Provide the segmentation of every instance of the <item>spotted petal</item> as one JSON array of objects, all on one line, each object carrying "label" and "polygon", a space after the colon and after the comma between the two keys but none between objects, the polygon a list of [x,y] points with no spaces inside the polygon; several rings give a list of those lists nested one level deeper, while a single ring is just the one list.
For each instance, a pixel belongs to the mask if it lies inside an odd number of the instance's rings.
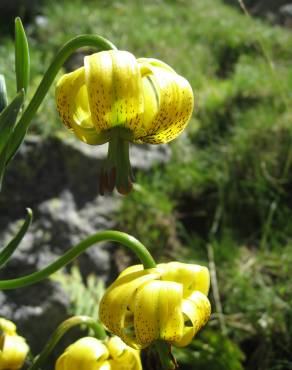
[{"label": "spotted petal", "polygon": [[104,325],[112,332],[117,335],[126,343],[134,348],[138,348],[136,341],[135,334],[132,329],[134,320],[134,310],[133,306],[135,303],[135,295],[139,287],[147,282],[156,278],[157,274],[151,274],[146,271],[139,271],[127,275],[115,281],[106,291],[100,303],[99,310],[99,316]]},{"label": "spotted petal", "polygon": [[91,113],[89,109],[87,89],[85,83],[85,77],[84,68],[82,67],[71,73],[63,75],[56,85],[56,95],[57,107],[61,118],[65,125],[74,132],[79,139],[89,144],[95,145],[96,144],[100,144],[106,141],[100,133],[101,130],[96,130],[92,122]]},{"label": "spotted petal", "polygon": [[186,126],[192,114],[194,103],[194,99],[192,89],[187,80],[173,71],[169,66],[162,62],[151,59],[147,60],[144,58],[138,60],[143,78],[145,109],[145,114],[143,120],[143,124],[147,129],[147,133],[145,137],[136,138],[136,142],[145,142],[153,144],[166,143],[176,138]]},{"label": "spotted petal", "polygon": [[134,322],[137,340],[141,345],[142,347],[147,346],[154,341],[159,339],[167,341],[175,341],[181,338],[183,330],[183,316],[181,311],[182,297],[182,285],[172,282],[164,282],[157,280],[145,284],[139,288],[135,299]]},{"label": "spotted petal", "polygon": [[183,300],[182,309],[185,319],[184,333],[181,339],[173,342],[176,346],[181,347],[187,346],[191,342],[193,338],[202,327],[206,324],[210,317],[211,312],[211,308],[210,303],[208,299],[205,295],[200,292],[196,291],[189,298]]},{"label": "spotted petal", "polygon": [[106,130],[117,126],[124,127],[132,131],[136,134],[139,132],[142,134],[140,124],[143,106],[142,84],[139,67],[135,57],[131,53],[124,51],[111,50],[97,53],[90,56],[85,57],[84,62],[89,104],[94,124],[99,130]]}]

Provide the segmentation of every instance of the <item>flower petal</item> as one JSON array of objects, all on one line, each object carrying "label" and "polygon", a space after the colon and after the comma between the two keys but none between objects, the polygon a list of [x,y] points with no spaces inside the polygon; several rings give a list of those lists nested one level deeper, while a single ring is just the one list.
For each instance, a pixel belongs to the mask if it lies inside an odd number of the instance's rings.
[{"label": "flower petal", "polygon": [[157,265],[157,269],[161,271],[161,280],[174,281],[183,284],[184,290],[183,296],[186,298],[191,295],[195,291],[199,291],[206,295],[208,294],[210,285],[210,277],[208,268],[199,265],[182,263],[178,262],[169,262],[171,263],[161,264]]},{"label": "flower petal", "polygon": [[55,369],[58,370],[96,370],[100,369],[104,362],[108,357],[109,353],[105,345],[101,343],[98,339],[91,337],[85,337],[78,340],[67,348],[63,354],[58,358]]},{"label": "flower petal", "polygon": [[[145,111],[146,112],[144,125],[147,127],[147,135],[144,137],[137,138],[137,142],[141,141],[153,144],[166,143],[176,138],[186,126],[192,114],[194,103],[194,99],[192,89],[187,80],[173,71],[169,66],[160,61],[154,60],[145,61],[145,59],[139,59],[141,72],[144,76],[143,79],[151,79],[152,92],[148,85],[144,82],[144,98],[146,102]],[[159,108],[154,115],[155,101],[154,97],[159,96]],[[151,110],[153,118],[150,124],[149,120],[149,113],[147,113],[147,109]]]},{"label": "flower petal", "polygon": [[118,337],[112,337],[107,341],[107,346],[110,352],[110,356],[113,358],[110,362],[111,366],[111,370],[124,370],[122,369],[129,370],[142,370],[142,367],[140,357],[140,352],[128,346]]},{"label": "flower petal", "polygon": [[11,321],[4,318],[0,318],[0,330],[2,331],[6,334],[12,335],[16,334],[16,325],[12,322]]},{"label": "flower petal", "polygon": [[156,280],[145,284],[138,289],[135,300],[134,323],[137,340],[141,347],[146,347],[154,341],[160,339],[167,341],[175,341],[180,339],[183,333],[183,316],[181,311],[182,297],[182,285],[172,282],[164,282]]},{"label": "flower petal", "polygon": [[78,138],[87,143],[93,145],[102,143],[102,139],[93,125],[91,118],[91,114],[89,109],[87,91],[85,84],[85,79],[84,68],[82,67],[71,73],[63,75],[56,85],[56,95],[57,107],[61,118],[64,124],[75,133]]},{"label": "flower petal", "polygon": [[0,339],[0,369],[20,369],[24,362],[27,354],[29,350],[29,348],[23,337],[13,334],[15,335],[3,335]]},{"label": "flower petal", "polygon": [[182,347],[187,346],[192,340],[197,333],[208,321],[210,317],[211,312],[211,308],[210,303],[208,299],[205,295],[197,291],[192,294],[192,296],[188,299],[183,300],[182,311],[185,317],[185,322],[191,322],[192,326],[185,326],[184,330],[184,334],[180,340],[174,342],[175,346]]},{"label": "flower petal", "polygon": [[139,67],[135,57],[131,53],[124,51],[111,50],[101,52],[85,57],[84,62],[89,103],[93,122],[98,130],[106,130],[116,126],[124,127],[136,132],[141,132],[139,125],[143,111],[143,105],[142,84]]},{"label": "flower petal", "polygon": [[117,335],[126,343],[134,348],[139,348],[136,342],[135,333],[131,331],[134,319],[133,314],[133,307],[137,290],[143,284],[156,278],[157,274],[148,273],[147,270],[143,270],[126,275],[115,281],[106,291],[100,303],[99,310],[99,316],[104,325],[113,333]]}]

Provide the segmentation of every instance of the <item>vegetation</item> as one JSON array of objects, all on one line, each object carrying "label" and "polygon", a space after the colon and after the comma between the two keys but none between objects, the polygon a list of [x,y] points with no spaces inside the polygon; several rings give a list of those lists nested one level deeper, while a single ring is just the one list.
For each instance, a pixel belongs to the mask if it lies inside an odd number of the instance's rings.
[{"label": "vegetation", "polygon": [[[132,51],[135,55],[161,58],[190,80],[197,99],[196,111],[185,134],[172,144],[172,159],[166,166],[155,168],[146,174],[137,174],[138,183],[136,191],[123,200],[122,209],[116,217],[121,229],[138,237],[149,247],[155,256],[165,260],[175,255],[182,260],[211,264],[218,280],[211,293],[214,316],[209,325],[187,349],[176,351],[182,369],[235,370],[292,370],[292,278],[290,273],[292,260],[292,167],[291,85],[292,81],[292,32],[247,17],[219,0],[111,1],[70,0],[61,2],[49,1],[42,8],[42,18],[29,25],[32,62],[32,78],[34,87],[58,46],[72,36],[81,33],[97,33],[109,38],[121,49]],[[33,134],[53,135],[61,128],[56,112],[52,91],[44,103],[32,127]],[[1,37],[0,66],[5,70],[9,96],[15,91],[13,76],[13,41],[7,36]],[[69,70],[76,59],[65,65]]]}]

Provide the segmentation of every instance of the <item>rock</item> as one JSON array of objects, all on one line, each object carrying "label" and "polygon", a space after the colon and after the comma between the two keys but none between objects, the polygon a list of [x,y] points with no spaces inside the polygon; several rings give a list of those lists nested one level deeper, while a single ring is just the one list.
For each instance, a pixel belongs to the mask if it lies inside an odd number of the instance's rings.
[{"label": "rock", "polygon": [[[107,146],[92,147],[80,142],[74,138],[66,139],[56,137],[43,140],[32,136],[27,138],[24,144],[6,172],[3,189],[0,198],[0,245],[5,245],[20,228],[26,207],[31,207],[34,212],[34,221],[19,247],[7,265],[0,272],[0,279],[14,278],[31,273],[47,265],[56,259],[72,246],[99,230],[115,228],[114,214],[119,208],[122,197],[116,194],[103,197],[98,197],[98,173],[107,153]],[[55,281],[47,280],[33,286],[12,291],[0,291],[0,315],[13,320],[17,323],[21,334],[27,337],[34,353],[38,352],[58,324],[69,316],[69,301],[62,288]],[[78,264],[84,277],[93,272],[105,281],[112,280],[115,269],[113,263],[111,243],[104,243],[90,248],[78,258]],[[130,151],[134,171],[140,170],[149,171],[155,163],[164,163],[170,159],[170,149],[166,146],[149,146],[132,146]]]}]

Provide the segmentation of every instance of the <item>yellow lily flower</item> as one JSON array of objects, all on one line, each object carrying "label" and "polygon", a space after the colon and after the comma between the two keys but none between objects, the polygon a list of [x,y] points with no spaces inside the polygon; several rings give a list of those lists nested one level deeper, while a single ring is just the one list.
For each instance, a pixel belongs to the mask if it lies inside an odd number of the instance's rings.
[{"label": "yellow lily flower", "polygon": [[103,324],[113,333],[118,336],[127,344],[136,349],[146,348],[157,340],[162,340],[179,347],[187,346],[196,334],[207,322],[211,313],[211,308],[207,295],[209,290],[210,280],[208,268],[202,266],[175,262],[160,264],[155,268],[145,270],[141,264],[127,268],[106,291],[100,303],[99,316]]},{"label": "yellow lily flower", "polygon": [[116,337],[111,338],[103,342],[93,337],[85,337],[80,339],[68,347],[58,359],[56,363],[55,370],[136,370],[142,370],[139,352],[129,347],[118,338]]},{"label": "yellow lily flower", "polygon": [[123,194],[130,191],[132,175],[129,158],[129,142],[157,144],[166,143],[176,138],[186,126],[192,114],[194,102],[192,89],[187,80],[178,74],[166,64],[156,59],[146,58],[137,59],[128,51],[111,50],[97,53],[84,58],[84,66],[71,73],[65,74],[58,82],[56,88],[56,99],[58,111],[63,122],[79,139],[88,144],[97,145],[109,142],[108,156],[104,170],[101,177],[100,192],[112,191],[115,185],[118,191]]},{"label": "yellow lily flower", "polygon": [[16,334],[16,328],[15,324],[10,321],[0,317],[0,330],[2,333],[0,336],[0,370],[16,370],[20,369],[23,365],[28,352],[29,348],[24,338]]}]

